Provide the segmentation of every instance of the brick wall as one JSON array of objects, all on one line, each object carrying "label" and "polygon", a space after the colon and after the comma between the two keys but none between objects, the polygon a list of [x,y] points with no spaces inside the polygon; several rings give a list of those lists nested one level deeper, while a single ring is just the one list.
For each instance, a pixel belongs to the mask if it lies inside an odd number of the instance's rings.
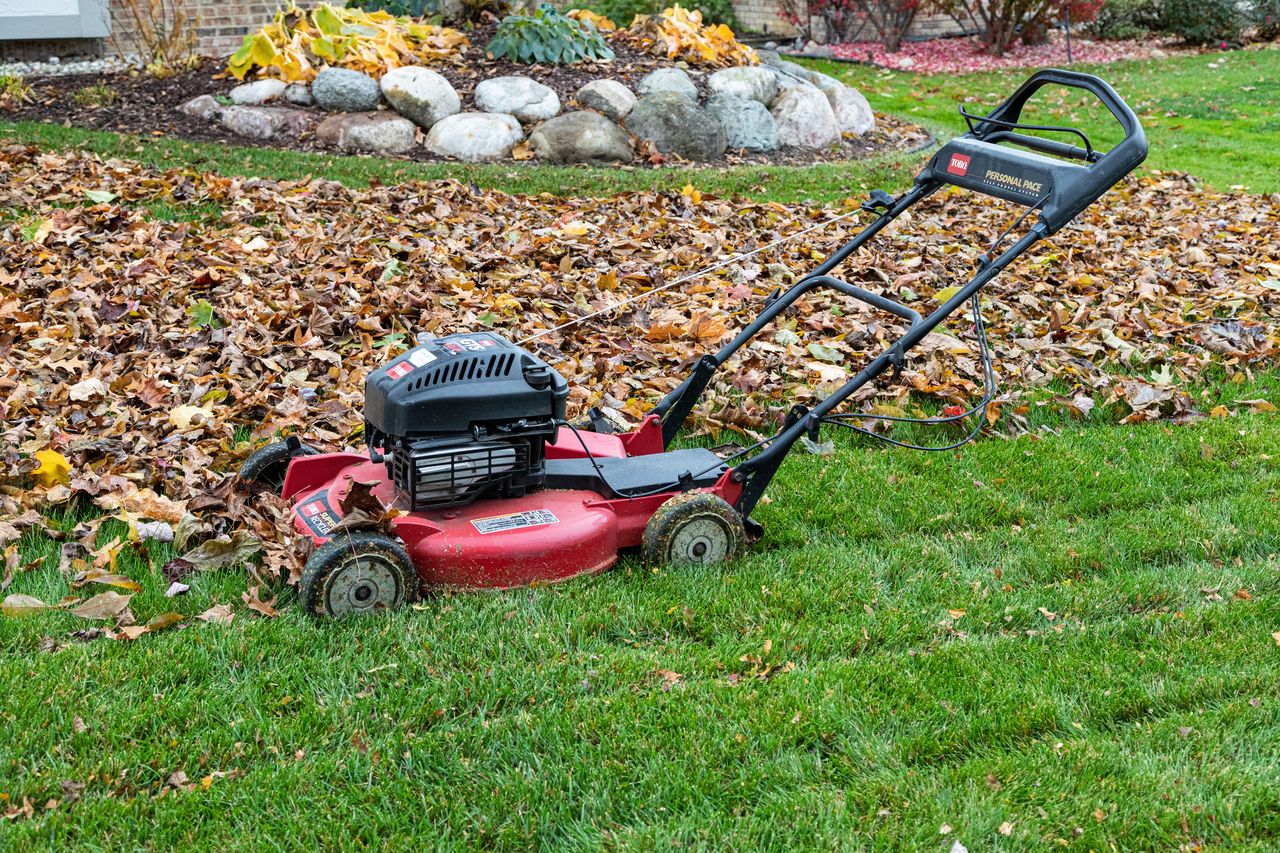
[{"label": "brick wall", "polygon": [[[765,32],[783,37],[793,37],[796,33],[796,28],[781,17],[779,0],[733,0],[733,5],[742,29],[755,32]],[[916,15],[908,34],[908,38],[928,38],[955,35],[962,31],[950,16],[943,14]],[[815,16],[812,20],[811,32],[815,38],[822,40],[823,26],[821,19]],[[854,39],[872,41],[876,39],[874,30],[868,27]],[[795,0],[796,7],[804,8],[803,0]]]},{"label": "brick wall", "polygon": [[[226,56],[238,49],[245,34],[259,28],[269,21],[281,4],[273,0],[171,0],[185,15],[194,20],[198,39],[198,53],[212,56]],[[132,49],[133,26],[131,17],[119,0],[111,0],[113,24],[113,40],[126,52]]]}]

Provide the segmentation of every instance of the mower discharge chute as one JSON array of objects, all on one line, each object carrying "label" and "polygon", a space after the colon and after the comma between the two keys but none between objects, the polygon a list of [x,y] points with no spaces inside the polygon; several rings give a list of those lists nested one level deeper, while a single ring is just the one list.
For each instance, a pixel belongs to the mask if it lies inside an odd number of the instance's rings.
[{"label": "mower discharge chute", "polygon": [[[987,371],[989,402],[992,377],[975,293],[1036,242],[1058,231],[1144,160],[1148,147],[1137,117],[1107,83],[1091,75],[1059,70],[1038,72],[986,117],[963,112],[970,130],[943,146],[900,199],[878,190],[862,208],[875,217],[861,232],[788,290],[769,296],[762,313],[717,353],[699,358],[688,377],[659,403],[633,432],[610,435],[597,417],[598,430],[572,428],[566,421],[567,381],[537,355],[490,332],[458,334],[423,342],[374,372],[366,380],[366,452],[319,453],[294,438],[258,450],[241,468],[241,480],[274,489],[293,503],[294,527],[317,546],[305,566],[299,592],[306,610],[337,616],[397,607],[414,599],[422,587],[505,588],[560,580],[612,567],[620,550],[640,546],[646,559],[663,564],[731,560],[760,529],[749,517],[790,447],[825,424],[853,427],[853,420],[872,416],[835,412],[852,394],[890,368],[901,368],[907,352],[971,298]],[[718,368],[796,300],[819,287],[832,289],[907,320],[908,331],[835,392],[811,408],[792,406],[778,434],[726,460],[707,449],[667,449]],[[1000,255],[984,254],[974,277],[930,316],[828,274],[904,211],[947,184],[1019,203],[1040,215],[1033,226]],[[1095,95],[1123,127],[1125,139],[1106,153],[1097,152],[1079,129],[1020,123],[1022,108],[1036,91],[1048,83],[1083,89]],[[382,506],[403,511],[389,523],[393,535],[345,528],[341,510],[354,488],[363,489]],[[1032,132],[1073,133],[1084,146],[1038,136]]]}]

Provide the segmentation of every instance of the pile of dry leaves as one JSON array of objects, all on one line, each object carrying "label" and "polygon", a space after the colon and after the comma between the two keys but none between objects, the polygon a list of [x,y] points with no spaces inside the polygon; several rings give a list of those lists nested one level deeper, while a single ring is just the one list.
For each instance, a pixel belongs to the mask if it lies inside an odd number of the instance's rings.
[{"label": "pile of dry leaves", "polygon": [[[274,537],[281,508],[263,500],[248,508],[230,493],[228,472],[262,439],[296,431],[323,448],[360,445],[363,376],[421,336],[487,328],[517,340],[849,210],[714,199],[688,187],[684,194],[634,193],[607,199],[521,198],[444,181],[355,190],[324,179],[289,182],[150,169],[134,163],[12,146],[0,156],[0,325],[0,490],[0,550],[40,517],[28,511],[82,493],[144,532],[149,521],[191,544],[222,534],[200,557],[215,565],[236,561],[267,539],[266,570],[291,575],[294,557]],[[1206,192],[1180,176],[1127,181],[987,290],[986,311],[1001,382],[1014,392],[1062,380],[1072,390],[1058,401],[1084,417],[1097,401],[1125,400],[1133,420],[1192,417],[1192,401],[1181,389],[1213,363],[1240,374],[1280,353],[1280,198]],[[856,232],[861,214],[653,298],[531,344],[571,380],[573,409],[598,404],[632,420],[679,381],[689,363],[750,321],[769,292],[790,282]],[[810,402],[903,331],[897,320],[837,295],[816,294],[750,347],[712,385],[701,428],[762,435],[791,402]],[[975,260],[1018,211],[993,201],[943,191],[889,230],[844,276],[928,312],[972,272]],[[950,405],[974,401],[982,375],[968,321],[959,318],[912,353],[900,383],[881,382],[850,405],[886,413],[918,411],[912,390]],[[69,575],[111,571],[111,556],[91,552],[63,567]],[[1020,409],[1008,392],[992,419],[996,429],[1017,430]],[[151,219],[140,202],[192,210],[191,222]],[[221,218],[199,219],[212,202]]]}]

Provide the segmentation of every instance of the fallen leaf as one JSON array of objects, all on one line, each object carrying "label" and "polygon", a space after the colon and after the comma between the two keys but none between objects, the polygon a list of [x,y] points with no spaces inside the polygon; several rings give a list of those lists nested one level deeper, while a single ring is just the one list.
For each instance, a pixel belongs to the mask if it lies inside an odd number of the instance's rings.
[{"label": "fallen leaf", "polygon": [[[194,567],[195,570],[209,570],[230,567],[244,563],[262,551],[261,541],[246,531],[236,531],[231,537],[224,537],[208,540],[188,552],[178,559]],[[175,581],[179,577],[170,577]]]},{"label": "fallen leaf", "polygon": [[0,610],[7,616],[15,618],[29,615],[50,609],[50,605],[33,596],[22,594],[11,594],[6,597],[0,606]]},{"label": "fallen leaf", "polygon": [[215,604],[195,618],[213,624],[226,625],[230,625],[234,617],[230,604]]},{"label": "fallen leaf", "polygon": [[273,598],[268,601],[264,601],[260,598],[259,585],[252,585],[246,592],[242,593],[242,599],[247,607],[252,610],[267,618],[273,618],[279,615],[277,610],[275,609],[274,604],[277,599]]},{"label": "fallen leaf", "polygon": [[31,475],[37,484],[47,487],[68,484],[70,477],[70,467],[66,458],[59,452],[49,449],[37,451],[34,455],[39,464],[34,470]]},{"label": "fallen leaf", "polygon": [[113,591],[106,591],[91,597],[69,611],[80,618],[99,620],[120,618],[127,612],[132,595],[122,595]]}]

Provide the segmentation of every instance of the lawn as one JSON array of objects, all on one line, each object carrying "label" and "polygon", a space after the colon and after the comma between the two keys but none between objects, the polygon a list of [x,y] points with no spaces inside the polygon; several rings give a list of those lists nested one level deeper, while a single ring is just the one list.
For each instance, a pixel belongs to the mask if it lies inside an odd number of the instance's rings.
[{"label": "lawn", "polygon": [[[193,574],[184,597],[166,598],[169,545],[153,542],[123,551],[117,569],[142,585],[131,606],[139,622],[176,609],[184,625],[129,641],[75,637],[92,623],[55,610],[0,622],[0,849],[396,848],[427,840],[437,848],[696,849],[1026,849],[1275,849],[1280,834],[1280,415],[1239,401],[1280,401],[1280,371],[1211,367],[1189,390],[1202,417],[1187,425],[1119,423],[1127,408],[1100,403],[1085,419],[1037,402],[1068,387],[1028,396],[1030,433],[938,454],[913,453],[838,434],[833,455],[793,454],[756,513],[767,534],[744,558],[724,567],[649,570],[630,553],[614,571],[548,588],[437,597],[386,618],[321,623],[297,612],[293,590],[279,591],[272,619],[243,606],[248,579],[241,568]],[[439,166],[134,139],[52,126],[0,124],[0,137],[55,148],[82,147],[155,165],[290,178],[314,173],[355,185],[447,176],[515,191],[585,195],[659,186],[790,201],[838,199],[880,185],[899,190],[916,161],[789,169],[647,171]],[[1114,66],[1103,72],[1145,113],[1155,169],[1188,169],[1216,186],[1275,192],[1280,125],[1266,129],[1264,78],[1280,73],[1275,49]],[[923,78],[834,63],[822,67],[861,85],[880,107],[956,133],[955,97],[992,102],[1022,75]],[[28,531],[13,554],[20,565],[44,558],[4,591],[55,602],[68,593],[55,540]],[[145,202],[149,217],[213,227],[276,228],[276,219],[209,202]],[[34,235],[49,210],[0,202],[0,226],[19,220]],[[98,259],[91,233],[46,246],[49,270],[63,251]],[[75,502],[50,517],[68,531],[90,513]],[[235,608],[229,626],[193,618],[218,603]],[[1057,120],[1088,115],[1069,101],[1049,101]],[[1195,154],[1199,137],[1212,138],[1214,156]],[[1240,305],[1225,301],[1213,319],[1229,319]]]},{"label": "lawn", "polygon": [[[236,621],[123,641],[76,642],[67,633],[86,624],[64,613],[0,620],[3,790],[11,807],[29,797],[34,817],[0,824],[0,847],[211,848],[252,840],[263,847],[392,846],[424,834],[449,847],[804,847],[1030,848],[1169,849],[1181,844],[1270,847],[1280,842],[1280,649],[1271,633],[1280,631],[1280,419],[1249,414],[1187,426],[1058,423],[1042,433],[935,456],[844,444],[836,457],[797,455],[787,462],[759,516],[769,532],[748,557],[725,568],[646,571],[632,558],[603,576],[531,591],[438,598],[386,619],[319,624],[296,611],[285,593],[278,619],[261,619],[239,607],[242,572],[198,574],[178,609],[194,614],[217,602],[236,602]],[[174,607],[154,566],[171,555],[155,545],[152,566],[135,557],[122,568],[144,584],[134,608],[140,620]],[[55,601],[67,588],[55,571],[21,575],[12,589]],[[1268,373],[1256,387],[1210,386],[1211,399],[1277,394],[1280,377]],[[57,558],[50,542],[27,537],[23,553]]]}]

